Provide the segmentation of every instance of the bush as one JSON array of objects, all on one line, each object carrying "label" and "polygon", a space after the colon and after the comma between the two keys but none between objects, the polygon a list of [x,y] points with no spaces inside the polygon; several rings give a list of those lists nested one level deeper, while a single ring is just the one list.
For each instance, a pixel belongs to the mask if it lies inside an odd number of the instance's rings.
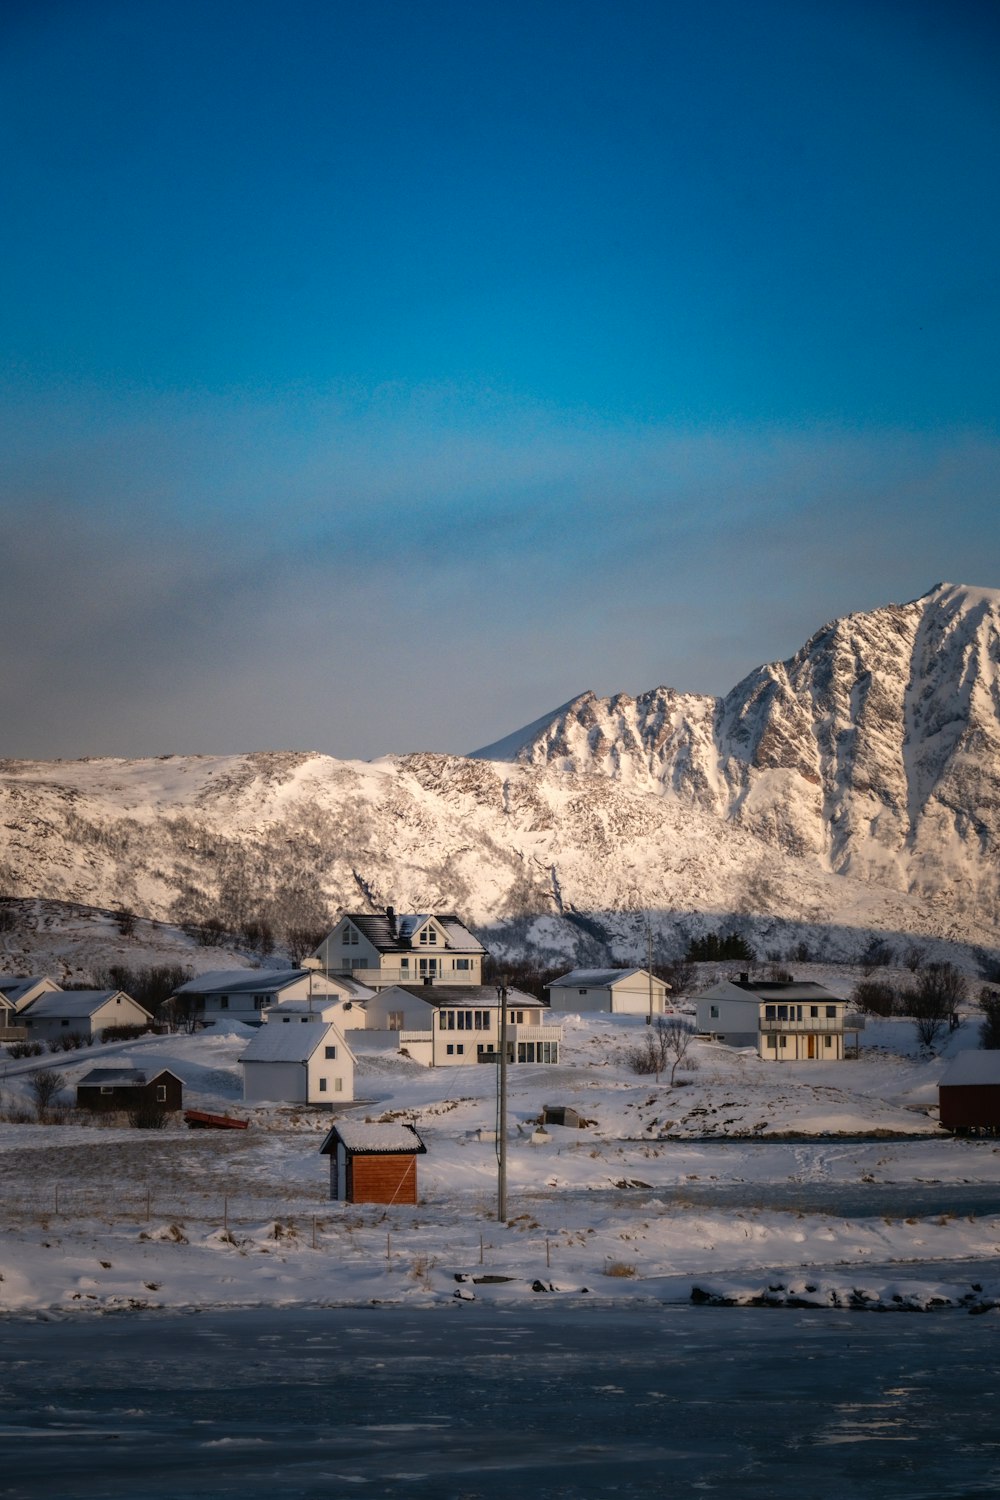
[{"label": "bush", "polygon": [[860,1010],[870,1014],[885,1017],[890,1017],[899,1012],[899,998],[893,986],[886,981],[867,979],[858,982],[851,995],[851,1003]]},{"label": "bush", "polygon": [[144,1129],[163,1129],[166,1125],[168,1113],[164,1107],[154,1102],[146,1101],[128,1112],[128,1121],[133,1128]]},{"label": "bush", "polygon": [[627,1049],[625,1056],[627,1064],[634,1072],[641,1075],[660,1074],[669,1071],[672,1086],[678,1065],[684,1058],[695,1033],[693,1025],[689,1022],[676,1017],[672,1018],[658,1017],[655,1025],[646,1029],[640,1042]]},{"label": "bush", "polygon": [[982,986],[979,997],[979,1006],[983,1013],[983,1019],[980,1037],[980,1047],[989,1050],[1000,1050],[1000,993],[987,986]]},{"label": "bush", "polygon": [[43,1043],[39,1041],[18,1041],[8,1044],[7,1050],[10,1057],[16,1059],[42,1055],[45,1050]]},{"label": "bush", "polygon": [[967,995],[968,985],[965,975],[950,963],[934,963],[917,973],[915,986],[906,992],[904,999],[909,1013],[913,1018],[919,1042],[928,1049],[932,1049],[947,1021]]},{"label": "bush", "polygon": [[66,1081],[64,1075],[53,1069],[43,1068],[36,1071],[30,1078],[29,1089],[34,1100],[38,1119],[43,1120],[58,1093],[64,1088]]},{"label": "bush", "polygon": [[102,1044],[112,1042],[132,1040],[149,1033],[151,1028],[145,1024],[124,1025],[124,1024],[104,1028],[99,1035],[99,1040]]}]

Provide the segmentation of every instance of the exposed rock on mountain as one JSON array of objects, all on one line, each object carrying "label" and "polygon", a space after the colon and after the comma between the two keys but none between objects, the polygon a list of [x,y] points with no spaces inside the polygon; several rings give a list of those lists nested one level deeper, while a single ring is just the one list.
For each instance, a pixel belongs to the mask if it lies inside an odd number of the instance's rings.
[{"label": "exposed rock on mountain", "polygon": [[131,909],[148,917],[196,922],[217,914],[234,930],[260,916],[281,923],[328,920],[341,908],[395,904],[400,910],[455,909],[508,946],[627,959],[642,951],[647,912],[663,945],[675,951],[686,935],[738,923],[763,951],[822,945],[831,956],[852,957],[873,933],[931,935],[992,945],[997,909],[996,861],[1000,829],[999,593],[943,585],[913,603],[847,617],[823,628],[788,662],[762,667],[720,700],[657,689],[637,698],[581,696],[527,730],[469,758],[422,754],[358,763],[304,753],[44,763],[0,762],[0,893]]}]

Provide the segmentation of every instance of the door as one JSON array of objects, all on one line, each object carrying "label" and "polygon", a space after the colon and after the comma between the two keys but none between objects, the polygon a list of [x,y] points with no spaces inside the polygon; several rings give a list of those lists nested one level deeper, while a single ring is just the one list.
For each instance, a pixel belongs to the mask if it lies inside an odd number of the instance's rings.
[{"label": "door", "polygon": [[816,1055],[816,1039],[814,1035],[811,1034],[807,1036],[807,1057],[810,1059],[814,1059]]}]

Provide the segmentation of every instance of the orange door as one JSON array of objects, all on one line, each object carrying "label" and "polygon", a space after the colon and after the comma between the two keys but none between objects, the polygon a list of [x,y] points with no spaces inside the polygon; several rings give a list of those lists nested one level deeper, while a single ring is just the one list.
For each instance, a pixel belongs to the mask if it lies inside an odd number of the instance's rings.
[{"label": "orange door", "polygon": [[808,1035],[807,1040],[807,1057],[810,1059],[814,1059],[816,1054],[815,1049],[815,1037],[812,1035]]}]

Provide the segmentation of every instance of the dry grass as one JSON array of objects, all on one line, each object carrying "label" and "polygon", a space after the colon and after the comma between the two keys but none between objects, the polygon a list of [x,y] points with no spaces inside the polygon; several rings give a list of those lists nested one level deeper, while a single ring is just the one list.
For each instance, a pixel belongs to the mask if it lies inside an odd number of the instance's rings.
[{"label": "dry grass", "polygon": [[610,1261],[605,1264],[603,1274],[607,1277],[628,1279],[636,1277],[637,1271],[635,1264],[622,1261]]}]

